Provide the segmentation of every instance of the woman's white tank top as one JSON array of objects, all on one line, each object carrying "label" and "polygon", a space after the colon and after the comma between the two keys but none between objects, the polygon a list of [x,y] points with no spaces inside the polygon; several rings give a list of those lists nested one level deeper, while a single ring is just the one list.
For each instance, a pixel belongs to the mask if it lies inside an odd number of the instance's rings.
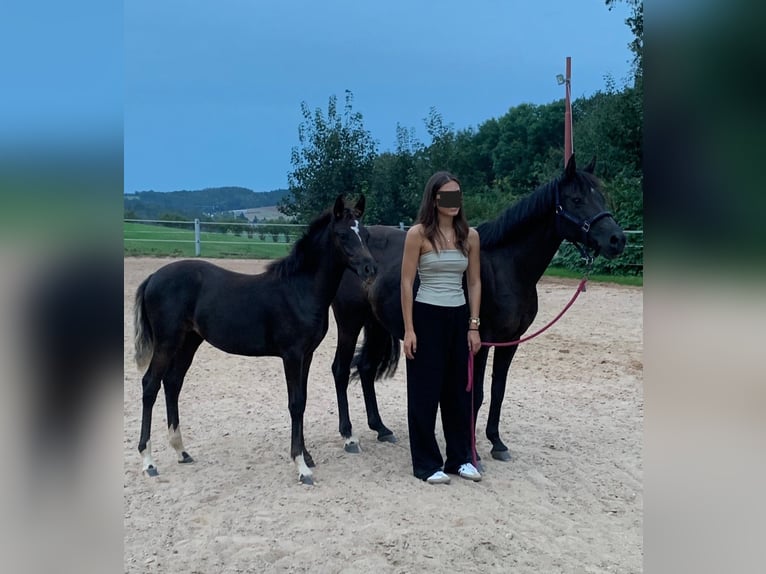
[{"label": "woman's white tank top", "polygon": [[459,250],[443,250],[438,253],[432,250],[421,255],[419,259],[418,271],[420,279],[420,283],[415,300],[423,303],[447,307],[457,307],[465,304],[466,300],[462,285],[463,274],[467,268],[468,258]]}]

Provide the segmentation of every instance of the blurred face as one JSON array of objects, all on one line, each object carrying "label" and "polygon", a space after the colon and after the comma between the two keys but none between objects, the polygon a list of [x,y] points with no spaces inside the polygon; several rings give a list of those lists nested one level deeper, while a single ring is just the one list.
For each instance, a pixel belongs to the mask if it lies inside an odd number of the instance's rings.
[{"label": "blurred face", "polygon": [[462,194],[458,182],[454,181],[449,181],[439,188],[436,193],[436,203],[439,213],[448,216],[456,216],[459,212],[462,201]]}]

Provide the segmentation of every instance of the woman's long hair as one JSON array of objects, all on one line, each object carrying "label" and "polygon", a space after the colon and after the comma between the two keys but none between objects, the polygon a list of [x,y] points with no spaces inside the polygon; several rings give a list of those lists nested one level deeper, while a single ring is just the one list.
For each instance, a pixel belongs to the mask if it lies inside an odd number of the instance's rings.
[{"label": "woman's long hair", "polygon": [[[440,249],[446,249],[446,239],[439,229],[438,218],[438,207],[436,199],[437,191],[448,182],[453,181],[460,185],[459,179],[447,171],[438,171],[432,175],[426,183],[417,222],[423,225],[425,237],[431,242],[437,254]],[[461,205],[458,213],[453,219],[453,227],[455,234],[455,247],[467,256],[468,252],[468,245],[467,240],[469,228],[462,205],[462,189],[461,191]]]}]

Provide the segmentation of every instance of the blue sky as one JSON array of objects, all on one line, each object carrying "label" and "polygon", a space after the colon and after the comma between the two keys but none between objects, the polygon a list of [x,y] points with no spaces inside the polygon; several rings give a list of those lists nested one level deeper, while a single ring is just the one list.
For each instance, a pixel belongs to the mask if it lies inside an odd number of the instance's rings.
[{"label": "blue sky", "polygon": [[620,86],[629,75],[631,34],[624,21],[629,12],[622,3],[610,12],[602,0],[496,0],[420,2],[409,0],[366,2],[350,0],[239,0],[190,2],[186,0],[131,0],[124,3],[124,175],[126,192],[145,190],[167,191],[231,185],[266,191],[287,186],[291,149],[298,144],[301,102],[326,110],[329,97],[336,94],[341,105],[346,88],[354,93],[354,110],[362,113],[365,127],[377,142],[379,151],[394,149],[397,123],[415,129],[419,140],[428,143],[423,121],[432,106],[456,129],[475,127],[521,103],[545,104],[564,97],[564,88],[556,83],[555,75],[564,72],[566,56],[572,56],[572,96],[587,96],[605,87],[605,76],[611,75]]},{"label": "blue sky", "polygon": [[106,147],[119,153],[123,132],[124,65],[122,4],[101,0],[75,0],[64,2],[48,0],[16,0],[3,3],[0,21],[0,116],[0,158],[11,156],[34,160],[43,152],[90,153],[96,148],[101,154]]}]

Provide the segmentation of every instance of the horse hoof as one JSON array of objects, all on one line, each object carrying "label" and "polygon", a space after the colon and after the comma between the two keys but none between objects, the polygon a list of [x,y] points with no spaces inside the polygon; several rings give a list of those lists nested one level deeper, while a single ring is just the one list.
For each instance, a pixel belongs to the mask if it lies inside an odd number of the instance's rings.
[{"label": "horse hoof", "polygon": [[313,477],[309,475],[300,475],[299,477],[299,481],[301,484],[308,485],[312,485],[314,484]]},{"label": "horse hoof", "polygon": [[378,436],[378,441],[381,442],[396,443],[397,439],[393,433],[385,435],[381,436]]},{"label": "horse hoof", "polygon": [[144,472],[148,477],[155,477],[159,476],[159,474],[157,468],[152,465],[151,465],[145,469]]},{"label": "horse hoof", "polygon": [[195,461],[194,460],[187,452],[183,451],[182,454],[182,460],[178,460],[179,464],[193,463]]},{"label": "horse hoof", "polygon": [[498,451],[492,449],[491,454],[493,459],[507,462],[511,460],[511,456],[508,450]]},{"label": "horse hoof", "polygon": [[357,443],[349,443],[344,445],[344,449],[346,451],[344,452],[357,454],[361,452],[360,451],[359,444]]}]

